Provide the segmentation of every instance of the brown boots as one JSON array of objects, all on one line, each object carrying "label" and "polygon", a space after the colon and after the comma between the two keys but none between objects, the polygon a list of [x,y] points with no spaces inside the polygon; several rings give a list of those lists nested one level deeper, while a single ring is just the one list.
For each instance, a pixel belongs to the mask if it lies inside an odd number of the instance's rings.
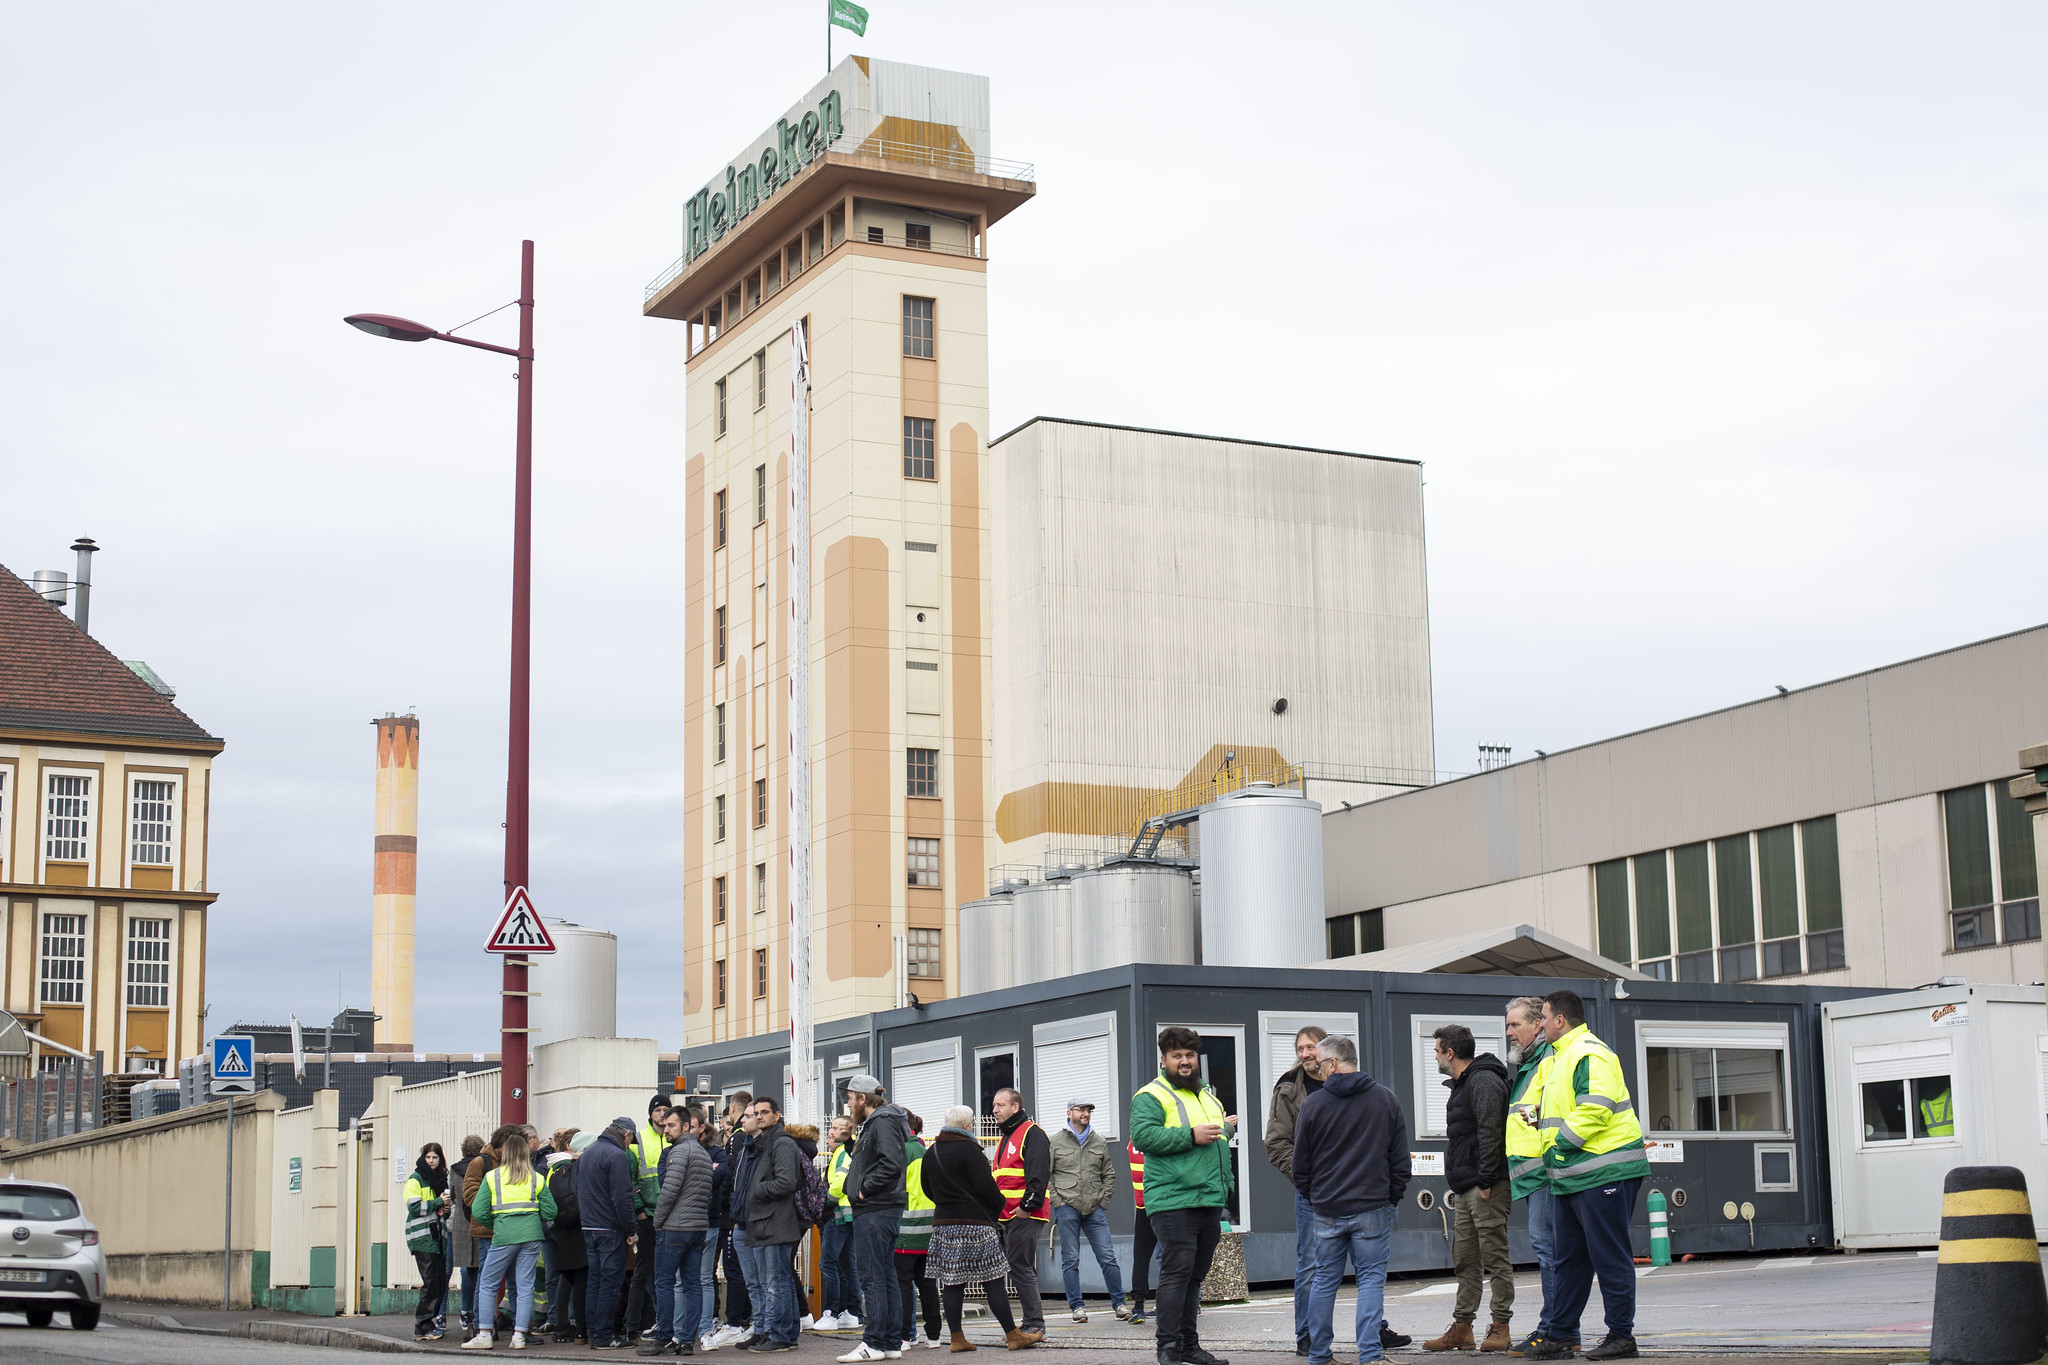
[{"label": "brown boots", "polygon": [[1424,1351],[1441,1352],[1453,1350],[1473,1351],[1477,1344],[1470,1324],[1454,1321],[1442,1336],[1423,1342]]},{"label": "brown boots", "polygon": [[1014,1329],[1005,1334],[1006,1349],[1015,1351],[1037,1346],[1043,1339],[1043,1331],[1034,1332]]},{"label": "brown boots", "polygon": [[975,1351],[977,1347],[965,1337],[964,1333],[957,1331],[951,1333],[950,1342],[950,1351],[955,1353]]},{"label": "brown boots", "polygon": [[1493,1321],[1486,1336],[1479,1349],[1483,1352],[1507,1352],[1513,1344],[1507,1321]]}]

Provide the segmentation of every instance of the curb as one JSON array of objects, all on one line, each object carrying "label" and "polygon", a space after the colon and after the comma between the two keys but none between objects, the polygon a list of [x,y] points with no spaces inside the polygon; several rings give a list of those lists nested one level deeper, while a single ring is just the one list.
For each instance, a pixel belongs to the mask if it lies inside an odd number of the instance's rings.
[{"label": "curb", "polygon": [[124,1311],[106,1312],[105,1317],[132,1327],[186,1334],[240,1338],[279,1343],[390,1353],[434,1353],[436,1348],[344,1327],[270,1320],[243,1321],[228,1327],[189,1326],[169,1315]]},{"label": "curb", "polygon": [[215,1336],[225,1336],[230,1334],[227,1328],[188,1327],[171,1316],[125,1311],[108,1311],[103,1315],[108,1319],[138,1328]]}]

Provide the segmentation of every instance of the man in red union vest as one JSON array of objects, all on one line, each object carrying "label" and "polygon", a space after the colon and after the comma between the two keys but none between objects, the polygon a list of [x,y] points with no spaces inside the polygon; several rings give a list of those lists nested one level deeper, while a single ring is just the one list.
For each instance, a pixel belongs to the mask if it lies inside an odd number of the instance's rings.
[{"label": "man in red union vest", "polygon": [[1049,1138],[1025,1112],[1020,1091],[1006,1087],[995,1094],[991,1111],[1001,1126],[1002,1137],[994,1162],[994,1180],[1004,1199],[999,1228],[1020,1306],[1018,1330],[1034,1344],[1043,1339],[1045,1324],[1038,1282],[1039,1257],[1049,1223],[1046,1190],[1051,1173]]}]

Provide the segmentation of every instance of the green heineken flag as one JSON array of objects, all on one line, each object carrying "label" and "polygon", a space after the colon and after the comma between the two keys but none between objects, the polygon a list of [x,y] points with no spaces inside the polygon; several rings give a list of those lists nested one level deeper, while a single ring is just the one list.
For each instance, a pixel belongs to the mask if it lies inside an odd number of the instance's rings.
[{"label": "green heineken flag", "polygon": [[867,10],[849,0],[829,0],[829,23],[849,30],[864,38],[869,15]]}]

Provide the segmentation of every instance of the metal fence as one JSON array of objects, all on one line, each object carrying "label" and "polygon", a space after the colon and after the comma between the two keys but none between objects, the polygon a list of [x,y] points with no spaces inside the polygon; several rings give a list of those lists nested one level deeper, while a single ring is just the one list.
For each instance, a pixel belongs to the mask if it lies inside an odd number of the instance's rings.
[{"label": "metal fence", "polygon": [[103,1126],[103,1094],[105,1075],[102,1061],[97,1054],[92,1058],[64,1058],[48,1062],[46,1069],[24,1079],[0,1082],[0,1136],[33,1143],[94,1130]]}]

